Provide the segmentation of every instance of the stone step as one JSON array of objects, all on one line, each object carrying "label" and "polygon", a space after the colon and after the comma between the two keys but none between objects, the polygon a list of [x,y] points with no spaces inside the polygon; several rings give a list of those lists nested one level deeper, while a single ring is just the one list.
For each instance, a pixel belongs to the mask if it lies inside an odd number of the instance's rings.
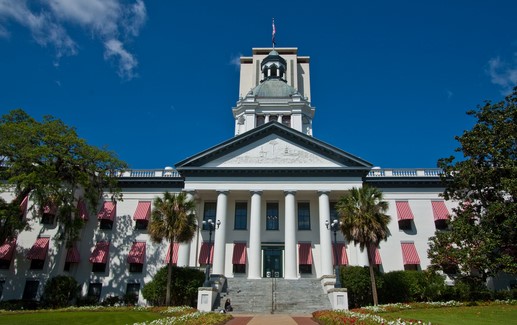
[{"label": "stone step", "polygon": [[331,308],[330,302],[327,296],[323,291],[319,279],[299,279],[295,280],[277,279],[262,279],[252,280],[244,278],[232,278],[228,280],[228,288],[227,292],[222,294],[221,299],[221,305],[224,306],[224,301],[229,298],[234,308],[234,313],[301,313],[306,314],[318,310],[327,309]]}]

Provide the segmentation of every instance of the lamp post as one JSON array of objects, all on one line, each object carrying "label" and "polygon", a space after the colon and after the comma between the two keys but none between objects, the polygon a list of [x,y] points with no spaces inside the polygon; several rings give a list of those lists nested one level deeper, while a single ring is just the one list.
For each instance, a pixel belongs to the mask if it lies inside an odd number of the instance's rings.
[{"label": "lamp post", "polygon": [[[211,285],[209,278],[210,273],[211,261],[211,251],[212,242],[211,244],[212,231],[219,228],[221,221],[219,220],[218,219],[215,225],[211,218],[205,221],[203,221],[203,225],[208,227],[209,233],[209,248],[208,263],[206,267],[205,276],[205,280],[203,284],[203,287],[210,287]],[[217,226],[216,228],[214,227]]]},{"label": "lamp post", "polygon": [[327,219],[325,222],[326,228],[331,230],[334,234],[334,247],[335,267],[335,271],[336,277],[335,288],[340,288],[342,287],[340,279],[340,275],[338,262],[337,245],[337,232],[341,223],[336,219],[335,218],[331,224]]}]

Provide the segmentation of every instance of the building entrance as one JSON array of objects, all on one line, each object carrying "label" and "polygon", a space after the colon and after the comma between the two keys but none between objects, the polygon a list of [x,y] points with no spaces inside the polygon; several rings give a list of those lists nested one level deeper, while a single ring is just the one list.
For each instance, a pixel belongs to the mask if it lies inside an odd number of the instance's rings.
[{"label": "building entrance", "polygon": [[277,246],[269,246],[267,247],[263,247],[262,252],[263,250],[263,274],[262,276],[267,278],[271,277],[278,278],[283,278],[283,256],[284,248]]}]

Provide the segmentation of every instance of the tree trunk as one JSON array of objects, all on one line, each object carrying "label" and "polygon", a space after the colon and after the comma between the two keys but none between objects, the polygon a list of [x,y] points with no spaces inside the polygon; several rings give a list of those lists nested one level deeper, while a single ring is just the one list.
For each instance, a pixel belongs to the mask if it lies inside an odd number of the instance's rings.
[{"label": "tree trunk", "polygon": [[367,252],[367,253],[369,265],[369,269],[371,281],[372,293],[374,307],[378,305],[378,298],[374,270],[373,266],[375,262],[370,247],[374,245],[370,244],[366,246]]},{"label": "tree trunk", "polygon": [[170,242],[170,243],[168,266],[167,280],[166,297],[166,303],[165,301],[166,306],[170,306],[171,298],[171,291],[172,271],[173,259],[174,239]]}]

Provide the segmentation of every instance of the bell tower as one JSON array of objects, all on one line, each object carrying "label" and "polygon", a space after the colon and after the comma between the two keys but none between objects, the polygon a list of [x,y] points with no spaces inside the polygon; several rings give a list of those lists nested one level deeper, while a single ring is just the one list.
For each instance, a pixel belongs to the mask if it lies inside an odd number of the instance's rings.
[{"label": "bell tower", "polygon": [[241,66],[240,77],[239,99],[236,105],[232,110],[235,121],[235,135],[241,134],[266,123],[275,121],[312,136],[312,121],[315,109],[310,103],[310,81],[309,64],[310,58],[305,56],[298,56],[296,48],[253,48],[253,55],[249,57],[240,57]]}]

